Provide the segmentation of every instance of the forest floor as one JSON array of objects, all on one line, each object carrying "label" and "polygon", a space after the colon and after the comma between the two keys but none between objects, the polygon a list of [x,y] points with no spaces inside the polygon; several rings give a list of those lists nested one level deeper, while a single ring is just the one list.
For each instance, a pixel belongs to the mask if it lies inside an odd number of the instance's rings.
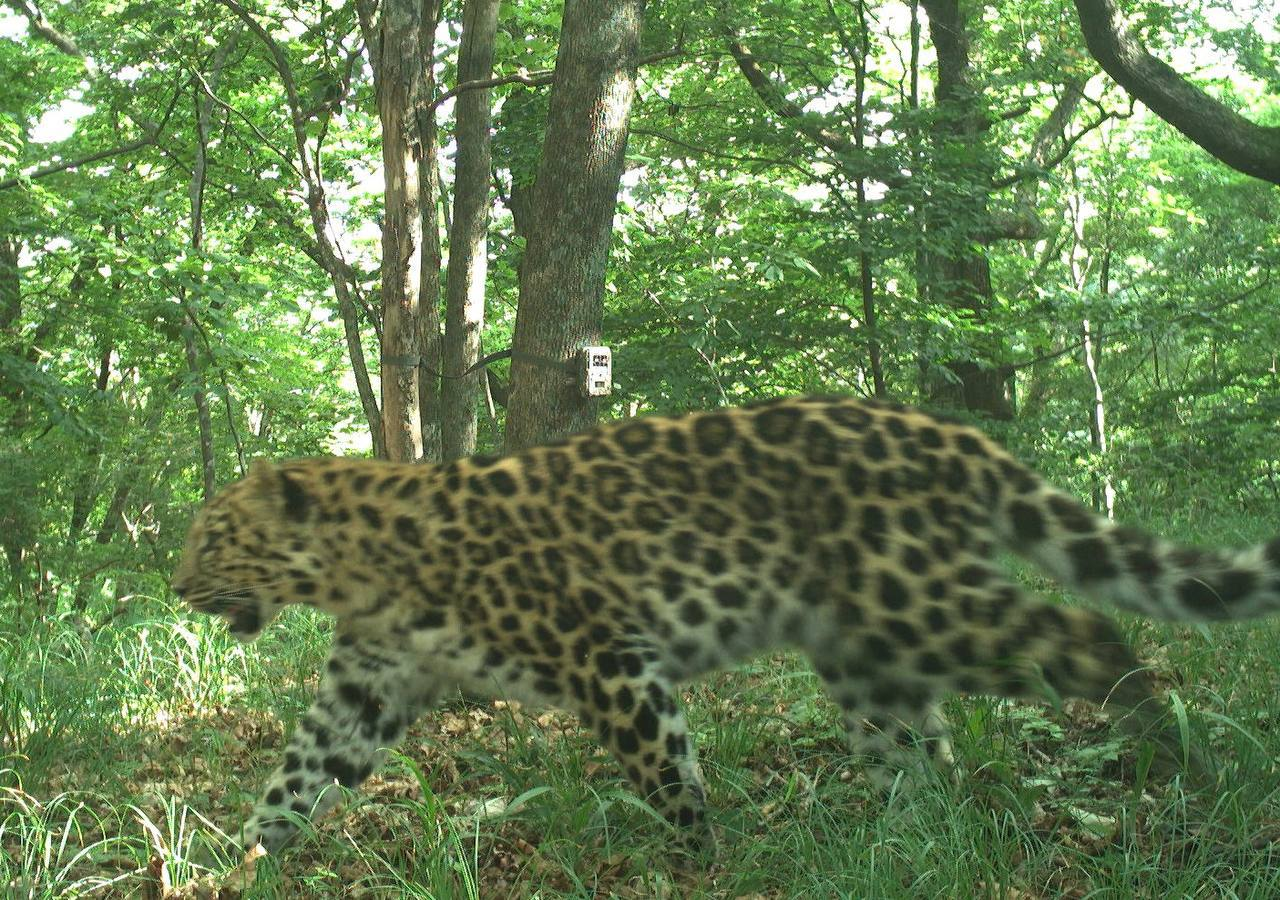
[{"label": "forest floor", "polygon": [[959,697],[948,704],[962,776],[959,786],[926,783],[909,796],[878,797],[844,747],[838,715],[800,658],[770,657],[692,686],[684,695],[706,775],[720,847],[714,863],[673,852],[666,828],[626,785],[612,761],[567,714],[525,710],[510,704],[452,705],[419,721],[389,766],[289,851],[245,866],[226,854],[259,783],[279,757],[285,736],[309,701],[329,632],[323,617],[291,612],[250,650],[234,644],[222,629],[153,601],[136,600],[133,619],[93,631],[54,621],[0,636],[0,890],[3,897],[388,897],[976,897],[1012,900],[1059,897],[1280,897],[1280,652],[1280,623],[1181,630],[1129,620],[1127,630],[1172,700],[1175,723],[1218,769],[1218,787],[1194,794],[1143,774],[1143,752],[1087,703],[1067,702],[1059,708]]}]

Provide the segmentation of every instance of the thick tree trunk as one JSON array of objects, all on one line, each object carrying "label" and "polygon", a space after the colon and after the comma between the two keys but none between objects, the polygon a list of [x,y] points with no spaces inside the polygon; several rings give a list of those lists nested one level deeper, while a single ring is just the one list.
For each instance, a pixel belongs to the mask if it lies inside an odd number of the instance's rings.
[{"label": "thick tree trunk", "polygon": [[612,223],[623,166],[645,0],[566,0],[546,133],[534,191],[534,224],[522,262],[505,445],[510,451],[589,427],[596,418],[596,404],[583,396],[570,372],[554,363],[571,360],[581,348],[600,341],[603,291]]},{"label": "thick tree trunk", "polygon": [[383,0],[377,63],[374,67],[381,124],[385,185],[381,287],[383,326],[381,354],[382,424],[387,456],[393,461],[412,461],[422,457],[422,439],[419,420],[420,322],[423,231],[423,209],[433,209],[434,197],[423,197],[419,168],[424,151],[418,111],[425,105],[432,44],[422,45],[434,31],[434,3],[417,0]]},{"label": "thick tree trunk", "polygon": [[[479,358],[484,317],[490,170],[490,92],[483,88],[464,92],[456,98],[456,156],[453,216],[449,242],[441,412],[443,459],[450,460],[470,455],[476,449],[478,404],[480,400],[482,371],[463,375]],[[499,4],[498,0],[466,0],[458,69],[459,84],[491,78]]]},{"label": "thick tree trunk", "polygon": [[[936,100],[942,114],[937,122],[937,145],[959,141],[968,146],[972,169],[963,180],[967,186],[990,184],[990,165],[984,144],[986,130],[971,83],[965,13],[959,0],[920,0],[929,17],[930,36],[937,54]],[[930,248],[931,264],[928,268],[931,296],[942,298],[956,309],[965,311],[980,325],[986,316],[992,296],[988,258],[979,241],[990,217],[986,192],[968,186],[963,197],[958,191],[947,196],[948,216],[929,216],[931,222],[967,223],[968,233],[942,235],[943,250]],[[966,358],[944,361],[951,377],[935,377],[926,382],[931,404],[957,406],[999,419],[1010,419],[1013,413],[1008,384],[1010,369],[993,361],[999,348],[988,346]]]}]

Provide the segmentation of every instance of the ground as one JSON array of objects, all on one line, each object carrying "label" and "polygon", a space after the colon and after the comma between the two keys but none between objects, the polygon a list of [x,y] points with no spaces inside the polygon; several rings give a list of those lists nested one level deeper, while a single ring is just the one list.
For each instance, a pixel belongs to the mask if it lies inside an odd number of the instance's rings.
[{"label": "ground", "polygon": [[877,797],[844,749],[840,719],[799,657],[771,657],[690,687],[684,695],[701,751],[722,848],[714,864],[683,858],[671,849],[666,828],[633,794],[610,759],[567,714],[523,709],[500,702],[476,706],[458,702],[418,722],[387,770],[279,860],[270,857],[233,871],[227,861],[210,872],[193,863],[208,835],[235,828],[314,687],[329,627],[322,616],[293,612],[248,651],[208,623],[156,602],[151,617],[89,633],[63,622],[43,623],[38,640],[6,639],[0,688],[0,749],[9,759],[0,778],[0,883],[10,897],[777,897],[866,896],[891,897],[1280,896],[1280,701],[1276,695],[1280,623],[1178,630],[1126,619],[1129,633],[1186,719],[1187,740],[1206,747],[1223,774],[1218,791],[1188,798],[1174,784],[1145,777],[1142,748],[1120,737],[1094,707],[1073,701],[1058,709],[960,697],[948,704],[964,776],[959,787],[931,784],[911,797]]}]

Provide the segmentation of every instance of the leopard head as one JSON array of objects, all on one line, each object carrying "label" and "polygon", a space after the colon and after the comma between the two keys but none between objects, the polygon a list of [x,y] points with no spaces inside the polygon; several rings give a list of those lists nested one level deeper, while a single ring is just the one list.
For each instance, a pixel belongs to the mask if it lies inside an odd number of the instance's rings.
[{"label": "leopard head", "polygon": [[195,611],[221,616],[239,641],[253,642],[284,605],[306,601],[324,575],[324,561],[314,548],[314,533],[307,523],[314,516],[313,503],[301,479],[288,471],[288,467],[257,460],[244,479],[225,488],[198,513],[189,530],[180,562],[171,581],[174,592]]}]

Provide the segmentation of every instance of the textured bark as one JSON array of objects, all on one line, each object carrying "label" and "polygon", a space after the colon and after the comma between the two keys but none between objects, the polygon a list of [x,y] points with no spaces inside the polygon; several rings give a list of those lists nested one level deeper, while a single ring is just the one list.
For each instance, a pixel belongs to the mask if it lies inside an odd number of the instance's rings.
[{"label": "textured bark", "polygon": [[[443,368],[442,329],[440,298],[441,249],[438,201],[442,194],[439,161],[439,147],[434,102],[427,102],[419,107],[417,121],[423,152],[419,165],[419,180],[422,192],[422,237],[420,279],[419,343],[422,365],[419,375],[419,424],[424,462],[441,461],[441,387],[439,375]],[[425,0],[433,10],[423,18],[424,34],[420,41],[432,59],[434,52],[434,33],[440,7],[438,0]],[[428,100],[437,91],[431,64],[426,69],[427,89],[423,99]]]},{"label": "textured bark", "polygon": [[[476,449],[478,404],[481,398],[481,371],[462,374],[479,359],[484,318],[485,284],[487,269],[487,232],[490,203],[490,90],[476,89],[460,93],[456,102],[456,155],[453,215],[449,241],[441,413],[443,459],[451,460],[472,454]],[[466,0],[457,79],[463,83],[481,81],[491,77],[499,6],[498,0]]]},{"label": "textured bark", "polygon": [[1280,184],[1280,127],[1259,125],[1245,118],[1185,80],[1171,67],[1148,53],[1139,40],[1125,25],[1113,0],[1074,0],[1087,48],[1105,71],[1132,95],[1195,143],[1232,168],[1271,183]]},{"label": "textured bark", "polygon": [[[921,0],[929,19],[930,36],[937,54],[936,100],[943,113],[936,126],[937,143],[961,140],[970,146],[976,169],[966,181],[972,184],[990,183],[990,172],[986,170],[984,144],[987,129],[972,87],[965,14],[958,0]],[[950,211],[929,216],[930,222],[963,221],[975,223],[974,233],[962,236],[950,235],[945,244],[952,249],[941,253],[929,247],[930,295],[969,312],[981,323],[992,297],[988,259],[980,244],[985,229],[975,224],[990,222],[986,193],[974,191],[966,198],[972,209],[961,213],[953,207],[965,199],[953,193],[948,197]],[[999,419],[1009,419],[1013,412],[1006,383],[1011,370],[981,358],[944,361],[951,377],[932,378],[928,384],[929,401],[935,405],[958,406]]]},{"label": "textured bark", "polygon": [[430,50],[421,41],[432,33],[434,4],[411,0],[385,0],[382,4],[378,61],[375,66],[385,180],[385,196],[382,247],[381,293],[383,314],[381,390],[382,394],[382,424],[387,457],[394,461],[413,461],[423,456],[419,414],[419,316],[422,270],[423,208],[430,209],[433,198],[423,198],[419,167],[424,155],[417,110],[425,103]]},{"label": "textured bark", "polygon": [[12,346],[16,349],[15,339],[22,307],[21,283],[19,269],[19,241],[8,234],[0,234],[0,342],[0,346]]},{"label": "textured bark", "polygon": [[[872,258],[868,250],[871,243],[865,179],[860,177],[855,181],[858,218],[858,235],[859,289],[862,301],[864,324],[868,334],[868,357],[874,395],[878,397],[888,396],[882,362],[882,349],[877,328],[877,309]],[[869,54],[869,33],[865,3],[861,0],[856,4],[858,25],[855,59],[855,145],[860,152],[865,149],[866,127],[866,90],[867,62]]]},{"label": "textured bark", "polygon": [[511,392],[508,403],[506,446],[511,451],[589,427],[596,418],[596,404],[581,395],[575,378],[552,361],[570,361],[582,347],[600,341],[603,291],[613,216],[623,167],[645,0],[566,0],[547,128],[534,191],[534,221],[520,271],[520,297],[514,337]]}]

